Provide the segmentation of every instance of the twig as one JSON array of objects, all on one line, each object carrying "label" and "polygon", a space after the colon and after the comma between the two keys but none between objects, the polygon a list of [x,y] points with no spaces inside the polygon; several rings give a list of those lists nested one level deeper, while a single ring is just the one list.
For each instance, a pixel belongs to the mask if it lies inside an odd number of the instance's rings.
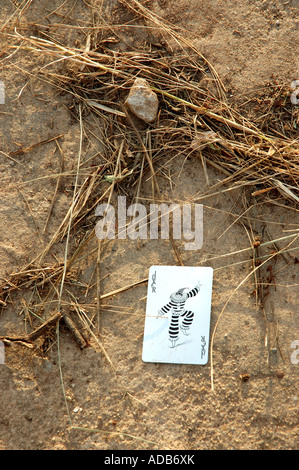
[{"label": "twig", "polygon": [[38,142],[27,147],[18,149],[17,151],[10,152],[9,155],[11,157],[24,154],[29,152],[41,145],[42,145],[46,144],[55,140],[56,141],[64,136],[64,134],[62,134],[57,136]]},{"label": "twig", "polygon": [[87,342],[82,335],[71,317],[69,313],[65,312],[64,313],[63,319],[65,324],[72,334],[80,348],[80,349],[84,349],[87,345]]},{"label": "twig", "polygon": [[102,294],[100,297],[101,300],[106,298],[111,297],[115,295],[130,289],[140,285],[148,281],[148,278],[146,278],[141,280],[126,286],[115,290],[105,294]]},{"label": "twig", "polygon": [[55,325],[62,317],[62,316],[61,312],[57,312],[54,314],[41,325],[29,334],[28,335],[14,336],[0,336],[0,340],[5,342],[6,341],[11,341],[20,343],[24,343],[25,346],[32,347],[32,343],[48,330],[50,327]]},{"label": "twig", "polygon": [[33,342],[52,326],[56,324],[62,317],[62,313],[61,312],[57,312],[54,314],[40,326],[37,328],[32,332],[26,336],[26,340],[29,341]]}]

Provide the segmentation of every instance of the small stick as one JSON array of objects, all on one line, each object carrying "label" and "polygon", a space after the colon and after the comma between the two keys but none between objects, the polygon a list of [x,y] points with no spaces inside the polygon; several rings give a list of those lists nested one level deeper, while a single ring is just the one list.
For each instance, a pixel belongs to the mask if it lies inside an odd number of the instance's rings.
[{"label": "small stick", "polygon": [[74,322],[71,317],[70,314],[66,313],[64,315],[64,320],[65,324],[70,331],[74,337],[80,348],[83,349],[87,346],[87,342],[86,341],[81,334],[79,330]]},{"label": "small stick", "polygon": [[9,336],[0,337],[0,340],[9,342],[14,341],[14,342],[18,342],[25,345],[29,347],[32,347],[31,343],[41,336],[49,327],[55,325],[59,320],[62,316],[61,312],[57,312],[53,315],[40,326],[30,333],[31,334],[15,337],[7,337]]},{"label": "small stick", "polygon": [[27,153],[29,152],[40,145],[43,145],[47,143],[51,142],[60,138],[64,136],[63,134],[47,139],[31,145],[31,146],[17,150],[18,151],[10,152],[9,155],[10,157]]},{"label": "small stick", "polygon": [[13,162],[17,164],[20,164],[24,166],[24,164],[17,160],[12,157],[1,150],[0,149],[0,154],[5,156],[7,158]]},{"label": "small stick", "polygon": [[25,346],[29,348],[33,348],[33,345],[24,338],[22,337],[16,337],[4,336],[0,336],[0,341],[1,341],[5,344],[9,345],[13,342]]},{"label": "small stick", "polygon": [[59,320],[62,316],[61,312],[57,312],[53,315],[40,326],[28,335],[23,338],[23,340],[31,342],[35,341],[38,338],[51,326],[55,325]]},{"label": "small stick", "polygon": [[129,285],[122,288],[117,289],[106,294],[101,295],[100,298],[101,300],[112,296],[125,291],[131,288],[135,287],[144,283],[148,281],[148,278],[146,278]]}]

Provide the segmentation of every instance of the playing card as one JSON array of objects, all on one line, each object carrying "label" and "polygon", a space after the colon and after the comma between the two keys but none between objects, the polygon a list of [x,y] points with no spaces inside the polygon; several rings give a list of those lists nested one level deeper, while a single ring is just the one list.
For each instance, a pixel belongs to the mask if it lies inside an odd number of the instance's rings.
[{"label": "playing card", "polygon": [[162,266],[150,266],[149,277],[142,358],[144,362],[153,362],[195,364],[206,364],[208,360],[212,289],[213,269],[208,267]]}]

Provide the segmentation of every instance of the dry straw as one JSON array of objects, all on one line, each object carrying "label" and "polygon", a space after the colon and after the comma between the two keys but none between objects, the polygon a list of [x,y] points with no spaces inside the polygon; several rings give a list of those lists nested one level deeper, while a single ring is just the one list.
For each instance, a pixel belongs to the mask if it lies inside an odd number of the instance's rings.
[{"label": "dry straw", "polygon": [[[197,49],[185,33],[151,12],[136,0],[122,0],[121,3],[135,15],[138,21],[172,41],[173,46],[148,47],[138,50],[117,52],[103,40],[98,47],[92,47],[93,29],[85,28],[86,46],[78,48],[62,44],[54,38],[28,37],[16,31],[8,36],[14,43],[15,50],[21,49],[43,57],[46,63],[39,69],[38,78],[52,85],[61,94],[67,94],[73,98],[73,116],[80,124],[81,133],[80,146],[84,135],[95,137],[84,116],[100,117],[102,136],[98,138],[103,146],[101,166],[90,167],[86,161],[79,161],[75,172],[64,172],[62,151],[59,142],[60,136],[54,137],[61,156],[60,174],[52,175],[57,181],[43,235],[47,229],[61,176],[71,176],[80,181],[75,187],[72,203],[56,232],[43,251],[31,264],[2,282],[0,294],[3,309],[15,292],[24,289],[38,290],[41,286],[46,292],[45,298],[28,310],[36,317],[45,320],[45,312],[50,312],[50,318],[56,308],[68,308],[74,301],[65,293],[64,282],[71,278],[71,267],[93,253],[97,253],[96,280],[97,296],[97,321],[88,326],[93,340],[100,323],[101,300],[144,283],[146,279],[106,294],[100,293],[101,259],[102,243],[90,248],[90,243],[95,241],[94,226],[86,232],[75,250],[70,254],[66,245],[65,263],[54,265],[46,262],[53,246],[58,242],[68,240],[71,232],[78,228],[101,201],[111,201],[120,184],[136,202],[142,197],[142,182],[146,179],[152,180],[152,200],[160,199],[157,172],[163,173],[166,163],[179,156],[197,155],[202,164],[207,184],[205,188],[193,195],[190,202],[200,202],[226,189],[249,187],[257,201],[272,192],[273,197],[281,195],[295,208],[299,201],[298,185],[299,167],[299,141],[295,133],[298,122],[298,112],[290,103],[290,91],[283,84],[275,89],[275,99],[281,101],[281,109],[287,110],[289,118],[288,129],[283,126],[274,108],[274,98],[267,107],[267,112],[255,119],[246,118],[240,111],[229,104],[225,89],[213,67]],[[136,124],[122,105],[136,77],[144,78],[159,97],[160,107],[156,122],[152,126],[143,127]],[[224,176],[219,183],[210,186],[207,169],[208,165],[216,169]],[[104,24],[102,33],[104,38],[125,26]],[[97,335],[96,344],[112,364]],[[183,263],[172,239],[173,250],[176,254],[179,264]],[[102,192],[103,180],[111,184]],[[99,36],[102,27],[97,23],[96,29]],[[23,9],[27,8],[31,1],[23,2]],[[77,305],[75,311],[82,316],[82,312]],[[206,82],[212,83],[213,87],[205,87]],[[12,153],[8,158],[15,159],[16,154]]]}]

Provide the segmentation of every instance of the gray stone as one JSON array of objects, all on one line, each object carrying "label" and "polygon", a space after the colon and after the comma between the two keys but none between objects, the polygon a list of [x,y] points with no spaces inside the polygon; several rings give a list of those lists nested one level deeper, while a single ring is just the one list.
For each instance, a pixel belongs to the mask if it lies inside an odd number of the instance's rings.
[{"label": "gray stone", "polygon": [[158,98],[156,94],[149,86],[146,80],[141,78],[137,78],[134,83],[126,100],[125,104],[132,113],[140,119],[148,123],[152,123],[155,119],[158,111],[158,107],[159,103]]}]

